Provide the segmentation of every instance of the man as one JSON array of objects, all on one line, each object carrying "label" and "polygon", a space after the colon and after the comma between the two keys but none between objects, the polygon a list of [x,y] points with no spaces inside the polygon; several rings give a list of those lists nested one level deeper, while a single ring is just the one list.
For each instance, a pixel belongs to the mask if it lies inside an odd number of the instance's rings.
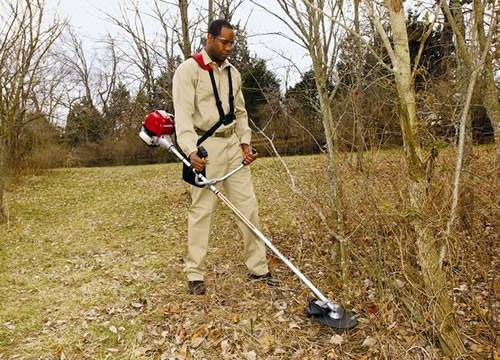
[{"label": "man", "polygon": [[[237,167],[243,161],[245,165],[249,165],[256,159],[256,155],[252,153],[250,145],[251,135],[241,87],[241,75],[227,60],[233,49],[235,38],[233,28],[230,23],[224,20],[216,20],[209,25],[206,45],[201,54],[204,64],[212,68],[218,94],[225,114],[230,112],[230,93],[228,68],[230,68],[234,101],[234,111],[235,119],[230,124],[222,126],[202,143],[208,154],[208,158],[200,158],[197,153],[197,140],[219,120],[221,116],[217,108],[209,72],[201,67],[195,59],[189,58],[180,65],[175,73],[173,81],[173,99],[175,111],[177,142],[183,152],[187,154],[193,167],[199,172],[205,169],[208,178],[220,177]],[[192,203],[188,215],[188,246],[185,267],[189,293],[196,295],[206,294],[204,279],[206,268],[205,262],[213,214],[217,205],[217,197],[205,189],[191,186]],[[250,169],[246,166],[225,181],[223,185],[227,197],[254,224],[258,227],[258,208],[250,173]],[[266,259],[265,245],[240,221],[238,225],[243,236],[245,263],[252,279],[271,280]]]}]

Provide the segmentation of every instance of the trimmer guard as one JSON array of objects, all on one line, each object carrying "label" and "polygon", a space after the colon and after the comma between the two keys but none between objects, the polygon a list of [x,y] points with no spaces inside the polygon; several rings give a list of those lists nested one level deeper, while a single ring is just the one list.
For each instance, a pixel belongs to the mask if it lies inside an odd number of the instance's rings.
[{"label": "trimmer guard", "polygon": [[335,311],[328,307],[326,303],[316,299],[312,299],[307,306],[306,311],[307,316],[320,323],[334,329],[343,331],[355,327],[357,324],[357,320],[356,320],[354,312],[345,310],[341,305],[335,305]]}]

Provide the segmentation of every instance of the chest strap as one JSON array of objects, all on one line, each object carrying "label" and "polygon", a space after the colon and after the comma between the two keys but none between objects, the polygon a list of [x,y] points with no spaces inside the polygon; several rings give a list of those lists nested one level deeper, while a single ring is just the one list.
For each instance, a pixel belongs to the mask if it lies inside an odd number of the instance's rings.
[{"label": "chest strap", "polygon": [[219,121],[215,124],[200,137],[197,142],[197,147],[209,137],[213,135],[218,128],[223,125],[230,125],[235,118],[234,109],[234,103],[233,88],[231,72],[230,66],[227,67],[228,71],[229,93],[229,107],[230,109],[228,114],[225,114],[223,108],[216,85],[215,78],[213,71],[209,64],[204,63],[202,54],[198,53],[195,53],[191,55],[198,64],[202,69],[209,72],[209,74],[219,116]]}]

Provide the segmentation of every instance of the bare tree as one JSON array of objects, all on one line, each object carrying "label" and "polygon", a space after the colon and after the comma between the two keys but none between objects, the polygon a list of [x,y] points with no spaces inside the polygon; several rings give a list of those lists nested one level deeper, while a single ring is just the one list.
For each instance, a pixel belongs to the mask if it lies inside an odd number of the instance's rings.
[{"label": "bare tree", "polygon": [[102,105],[102,110],[104,115],[108,115],[109,101],[112,93],[116,88],[119,80],[118,73],[119,69],[119,65],[121,60],[116,51],[116,40],[109,35],[108,34],[107,41],[107,49],[109,53],[110,57],[107,57],[109,60],[107,64],[104,64],[104,68],[99,75],[99,80],[97,85],[98,91],[99,99]]},{"label": "bare tree", "polygon": [[[307,51],[311,58],[319,101],[328,154],[328,167],[327,171],[335,221],[335,230],[331,230],[332,240],[337,240],[339,244],[340,262],[342,272],[343,284],[348,284],[348,258],[345,231],[345,217],[342,190],[342,179],[339,172],[337,155],[338,151],[338,145],[337,122],[333,115],[332,104],[336,91],[331,86],[334,74],[335,64],[338,53],[338,45],[340,38],[340,29],[337,24],[342,12],[342,8],[337,1],[329,0],[301,1],[285,0],[276,0],[284,14],[271,13],[290,29],[294,36],[293,40]],[[263,5],[253,2],[259,6],[265,9]]]},{"label": "bare tree", "polygon": [[[495,135],[496,151],[496,166],[500,165],[500,109],[499,94],[495,80],[495,72],[493,66],[493,62],[495,58],[495,50],[498,56],[498,41],[496,44],[496,49],[489,46],[488,36],[486,35],[485,24],[487,24],[485,6],[480,0],[473,0],[474,16],[474,21],[477,27],[478,40],[480,52],[486,52],[486,57],[484,61],[484,68],[480,81],[481,94],[483,94],[483,102],[493,127]],[[499,13],[498,8],[498,1],[495,0],[490,3],[491,5],[490,9],[491,19],[489,23],[489,30],[491,34],[495,34],[498,38],[498,30],[497,25]]]},{"label": "bare tree", "polygon": [[36,87],[44,78],[43,73],[47,70],[45,62],[54,43],[60,35],[64,25],[56,19],[50,21],[46,19],[43,1],[19,1],[0,3],[8,15],[3,19],[0,31],[0,220],[5,220],[4,187],[7,169],[17,162],[19,153],[19,141],[23,130],[27,123],[36,119],[30,113],[33,109],[33,100],[36,96],[34,92]]},{"label": "bare tree", "polygon": [[213,20],[216,18],[221,19],[231,22],[237,9],[244,3],[244,0],[209,0],[209,5],[208,9],[209,15],[209,23]]},{"label": "bare tree", "polygon": [[95,93],[92,81],[91,71],[92,61],[85,52],[82,40],[78,37],[74,31],[70,29],[68,33],[70,38],[69,42],[70,51],[67,55],[63,55],[63,60],[76,76],[76,79],[79,85],[83,88],[84,96],[89,104],[94,105],[94,95]]},{"label": "bare tree", "polygon": [[435,322],[435,328],[439,338],[442,350],[447,354],[457,356],[464,352],[464,347],[460,338],[458,326],[455,319],[453,307],[447,294],[446,277],[439,260],[440,250],[439,243],[426,224],[426,207],[429,201],[428,191],[432,177],[432,155],[425,161],[422,152],[416,110],[415,92],[410,63],[405,11],[401,0],[386,0],[384,4],[389,14],[389,20],[392,33],[392,43],[384,28],[371,0],[366,0],[367,10],[378,32],[382,39],[391,60],[399,101],[399,114],[404,143],[404,150],[409,176],[409,184],[410,204],[415,215],[411,220],[416,236],[417,254],[421,269],[423,280],[430,300],[429,307]]},{"label": "bare tree", "polygon": [[[179,48],[184,58],[190,56],[193,49],[199,49],[201,40],[199,28],[204,21],[203,9],[199,8],[191,9],[193,14],[192,18],[188,18],[188,1],[181,0],[174,2],[162,0],[154,0],[151,12],[142,10],[138,3],[129,0],[123,8],[120,16],[108,15],[109,19],[116,25],[123,30],[127,37],[126,44],[116,53],[122,60],[131,63],[134,68],[138,70],[140,87],[148,96],[161,90],[162,96],[170,97],[171,89],[157,82],[158,77],[162,75],[170,80],[179,61]],[[152,21],[161,30],[153,34],[146,32],[146,23],[151,25]],[[155,106],[152,102],[149,106]]]},{"label": "bare tree", "polygon": [[[173,54],[169,51],[173,48],[166,43],[173,41],[170,34],[165,31],[164,38],[165,43],[163,49],[158,44],[158,39],[152,39],[147,33],[145,27],[144,15],[137,3],[131,1],[126,4],[127,8],[122,8],[121,16],[116,16],[108,14],[109,19],[116,25],[123,30],[129,39],[125,49],[121,49],[124,59],[128,61],[139,70],[141,87],[147,94],[151,94],[154,88],[155,74],[161,64],[168,60]],[[155,12],[163,21],[161,24],[163,29],[169,29],[164,17],[165,13],[161,11],[157,2],[155,0]],[[133,17],[129,16],[131,11]]]},{"label": "bare tree", "polygon": [[[471,46],[466,49],[461,49],[458,59],[458,69],[457,73],[461,74],[470,72],[469,78],[461,85],[464,97],[464,106],[462,112],[459,130],[459,136],[456,166],[454,178],[452,201],[449,220],[447,225],[446,236],[450,235],[452,227],[457,216],[457,211],[460,195],[462,193],[461,199],[462,203],[461,214],[462,222],[469,220],[465,225],[472,226],[469,219],[472,215],[470,211],[471,194],[473,190],[470,184],[472,175],[472,170],[470,167],[472,147],[471,133],[471,118],[470,111],[471,100],[475,91],[475,85],[479,75],[488,64],[491,66],[491,57],[489,60],[490,46],[498,19],[495,13],[490,24],[489,36],[480,33],[484,30],[483,26],[484,10],[480,5],[476,4],[473,9]],[[451,7],[445,7],[445,13],[452,15],[453,17],[448,16],[455,30],[460,32],[458,36],[465,38],[465,28],[461,4],[454,0],[450,0]],[[444,253],[444,246],[441,252],[441,261],[443,261]],[[462,180],[462,191],[460,191],[460,183],[461,177],[466,178]],[[482,78],[492,75],[486,71]],[[463,55],[467,56],[467,60],[464,61]],[[481,92],[486,98],[488,95]],[[467,50],[468,54],[462,53]],[[468,62],[472,60],[472,64]],[[458,45],[459,50],[461,45]]]},{"label": "bare tree", "polygon": [[[473,0],[473,21],[475,25],[477,33],[479,46],[478,52],[487,51],[483,72],[479,78],[478,78],[482,96],[482,101],[492,124],[495,133],[496,153],[495,164],[500,164],[500,104],[498,98],[498,92],[495,80],[495,74],[493,68],[493,64],[495,47],[491,48],[487,48],[487,40],[486,29],[496,23],[495,19],[498,15],[498,11],[497,7],[498,1],[491,2],[490,21],[486,21],[485,5],[479,0]],[[474,71],[475,67],[474,62],[474,54],[468,48],[465,33],[465,29],[463,11],[461,3],[454,0],[450,0],[449,5],[445,0],[443,3],[443,9],[454,34],[459,62],[469,75]],[[498,31],[494,28],[490,28],[490,31]]]},{"label": "bare tree", "polygon": [[[464,230],[469,231],[472,226],[474,209],[474,190],[472,186],[472,173],[471,164],[473,152],[472,115],[468,108],[464,107],[462,119],[456,127],[459,140],[458,152],[459,165],[456,169],[460,169],[459,176],[463,176],[462,187],[460,194],[461,200],[459,208],[461,224]],[[465,102],[468,95],[469,90],[476,92],[476,87],[470,87],[471,83],[475,83],[475,76],[472,68],[467,67],[462,56],[456,56],[456,79],[458,90],[461,95],[458,107]],[[455,21],[455,29],[459,32],[461,37],[465,39],[466,35],[466,28],[464,16],[462,10],[462,5],[460,0],[449,0],[451,12]],[[458,203],[458,192],[454,191],[452,202],[452,208],[450,220],[448,223],[447,234],[448,234],[455,219],[455,215]],[[443,2],[442,6],[446,12],[446,1]],[[447,16],[448,23],[454,20]],[[456,187],[454,189],[458,191],[458,184],[455,180]],[[470,80],[474,77],[473,81]]]},{"label": "bare tree", "polygon": [[101,105],[103,113],[106,113],[109,100],[111,93],[116,87],[118,76],[120,58],[116,51],[117,45],[117,41],[108,34],[104,42],[106,45],[106,50],[105,59],[100,59],[94,54],[90,55],[85,51],[82,39],[70,28],[68,45],[69,49],[66,53],[61,54],[61,61],[71,72],[74,77],[75,87],[82,89],[88,104],[94,107]]},{"label": "bare tree", "polygon": [[[356,56],[355,63],[355,78],[356,80],[354,88],[351,92],[351,97],[353,105],[354,120],[353,123],[353,142],[356,153],[356,168],[362,172],[363,166],[363,138],[362,140],[363,132],[363,125],[360,112],[361,113],[359,97],[361,92],[362,82],[362,65],[361,42],[360,37],[355,37],[355,52]],[[354,0],[354,31],[358,34],[360,34],[359,7],[361,0]]]}]

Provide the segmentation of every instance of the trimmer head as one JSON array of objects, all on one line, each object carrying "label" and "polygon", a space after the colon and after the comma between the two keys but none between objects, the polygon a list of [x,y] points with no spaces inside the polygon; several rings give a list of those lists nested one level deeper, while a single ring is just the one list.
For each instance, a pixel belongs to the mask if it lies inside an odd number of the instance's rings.
[{"label": "trimmer head", "polygon": [[345,310],[342,306],[328,302],[324,302],[313,298],[309,303],[306,309],[307,316],[331,328],[342,331],[347,329],[354,328],[357,324],[354,312]]}]

